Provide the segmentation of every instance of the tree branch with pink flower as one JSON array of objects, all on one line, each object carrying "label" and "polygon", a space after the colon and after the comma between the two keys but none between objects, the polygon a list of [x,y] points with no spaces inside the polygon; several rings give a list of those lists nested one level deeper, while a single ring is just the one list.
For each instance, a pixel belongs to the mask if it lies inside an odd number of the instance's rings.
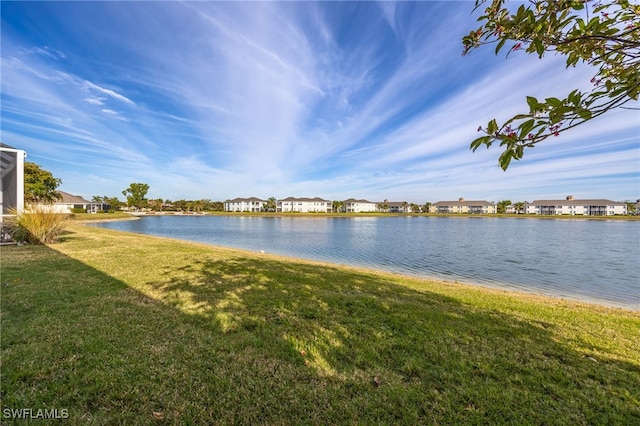
[{"label": "tree branch with pink flower", "polygon": [[588,91],[573,90],[563,99],[552,97],[542,100],[527,96],[528,111],[518,114],[501,124],[493,120],[477,129],[484,134],[470,143],[470,147],[474,152],[481,146],[490,147],[497,142],[503,149],[498,161],[503,170],[507,169],[512,160],[522,160],[526,148],[530,148],[551,137],[557,137],[562,133],[617,108],[629,108],[628,102],[638,101],[640,90],[640,5],[631,3],[627,0],[562,0],[552,1],[532,0],[526,5],[521,5],[515,10],[509,10],[510,3],[503,0],[476,0],[474,10],[486,9],[477,20],[483,24],[463,38],[463,55],[469,54],[472,49],[495,43],[495,54],[508,46],[507,57],[514,51],[523,50],[542,59],[546,53],[551,52],[566,56],[566,67],[575,66],[579,63],[585,63],[597,69],[591,81],[592,89]]}]

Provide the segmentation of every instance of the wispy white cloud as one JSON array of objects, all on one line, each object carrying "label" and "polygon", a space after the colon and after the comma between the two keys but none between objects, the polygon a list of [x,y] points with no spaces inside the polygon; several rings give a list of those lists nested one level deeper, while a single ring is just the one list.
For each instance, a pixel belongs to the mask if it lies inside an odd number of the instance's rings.
[{"label": "wispy white cloud", "polygon": [[[470,153],[469,142],[477,136],[475,129],[492,118],[503,119],[526,108],[525,96],[561,95],[574,88],[588,88],[590,69],[565,69],[561,58],[548,57],[543,61],[524,56],[495,57],[490,49],[462,58],[460,37],[476,24],[467,3],[433,2],[329,3],[262,2],[130,3],[95,3],[79,9],[57,4],[46,17],[25,8],[24,19],[80,22],[80,28],[58,24],[48,47],[29,47],[27,37],[3,27],[2,88],[2,141],[25,147],[31,157],[40,160],[78,194],[117,194],[132,181],[147,181],[155,197],[223,199],[246,195],[271,196],[305,195],[335,198],[362,197],[378,200],[386,198],[417,202],[463,197],[532,199],[558,192],[613,197],[633,197],[638,190],[637,131],[628,112],[622,112],[536,147],[505,173],[497,166],[498,148]],[[78,14],[94,9],[101,22],[86,23]]]},{"label": "wispy white cloud", "polygon": [[90,104],[95,105],[101,106],[99,105],[104,105],[104,98],[92,97],[90,98],[85,98],[84,101]]},{"label": "wispy white cloud", "polygon": [[107,95],[109,97],[125,103],[133,105],[135,103],[125,96],[118,93],[110,89],[104,88],[97,85],[91,82],[85,80],[83,83],[83,87],[88,91],[96,91],[103,94]]},{"label": "wispy white cloud", "polygon": [[122,121],[129,121],[128,119],[124,117],[118,112],[111,109],[105,108],[101,110],[102,112],[111,116],[114,118],[115,118]]},{"label": "wispy white cloud", "polygon": [[21,48],[19,52],[24,53],[33,54],[45,56],[49,58],[57,60],[66,58],[66,55],[58,50],[52,48],[48,46],[35,46],[28,48]]}]

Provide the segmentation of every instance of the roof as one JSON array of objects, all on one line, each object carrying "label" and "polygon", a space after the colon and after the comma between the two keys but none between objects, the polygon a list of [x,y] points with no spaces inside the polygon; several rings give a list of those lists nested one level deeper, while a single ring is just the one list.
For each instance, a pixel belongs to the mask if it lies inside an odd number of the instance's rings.
[{"label": "roof", "polygon": [[320,202],[331,203],[331,201],[317,197],[311,198],[302,197],[302,198],[291,197],[287,197],[287,198],[279,200],[278,201],[288,201],[309,202]]},{"label": "roof", "polygon": [[470,201],[465,200],[463,201],[440,201],[432,204],[431,206],[439,207],[440,206],[470,206],[468,207],[475,206],[494,206],[494,203],[489,202],[484,200]]},{"label": "roof", "polygon": [[246,202],[266,202],[266,200],[260,199],[256,197],[250,197],[248,198],[236,198],[231,200],[227,200],[227,202],[233,203]]},{"label": "roof", "polygon": [[0,142],[0,148],[4,148],[10,150],[14,150],[18,151],[20,149],[17,149],[2,142]]},{"label": "roof", "polygon": [[359,199],[349,198],[349,199],[342,201],[345,203],[360,203],[377,204],[370,201],[363,199]]},{"label": "roof", "polygon": [[57,201],[56,204],[91,204],[92,202],[85,199],[79,196],[76,196],[63,191],[57,191],[58,193],[62,195],[62,200]]},{"label": "roof", "polygon": [[0,155],[0,168],[3,179],[7,173],[15,168],[16,164],[16,157],[18,152],[24,153],[23,155],[27,154],[22,150],[17,149],[5,144],[0,141],[0,149],[3,153],[3,155]]},{"label": "roof", "polygon": [[384,201],[376,204],[381,205],[385,205],[389,207],[402,207],[407,206],[410,204],[406,202],[396,202],[388,201]]},{"label": "roof", "polygon": [[605,205],[609,206],[614,205],[626,205],[626,203],[616,202],[610,200],[604,199],[586,199],[582,200],[576,199],[569,200],[564,199],[560,200],[536,200],[527,204],[532,205],[547,206],[564,205],[568,206],[583,205],[595,205],[600,206]]}]

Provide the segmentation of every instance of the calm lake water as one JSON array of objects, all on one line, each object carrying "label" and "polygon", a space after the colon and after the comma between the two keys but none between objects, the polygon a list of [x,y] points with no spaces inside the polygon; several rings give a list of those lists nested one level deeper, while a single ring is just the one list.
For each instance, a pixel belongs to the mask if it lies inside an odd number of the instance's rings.
[{"label": "calm lake water", "polygon": [[609,220],[567,220],[453,217],[290,217],[202,216],[151,216],[132,221],[105,222],[92,225],[131,232],[168,237],[230,247],[390,271],[408,275],[464,282],[593,302],[636,310],[640,310],[640,222]]}]

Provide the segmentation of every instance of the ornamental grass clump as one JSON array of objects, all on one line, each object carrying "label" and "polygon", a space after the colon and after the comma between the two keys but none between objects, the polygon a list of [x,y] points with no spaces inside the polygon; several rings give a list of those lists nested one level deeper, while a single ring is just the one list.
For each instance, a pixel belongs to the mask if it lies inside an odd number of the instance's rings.
[{"label": "ornamental grass clump", "polygon": [[68,215],[54,212],[46,206],[39,205],[30,207],[22,212],[13,212],[14,216],[10,221],[11,231],[13,239],[17,241],[23,241],[32,244],[49,244],[57,242],[64,229],[65,223]]}]

